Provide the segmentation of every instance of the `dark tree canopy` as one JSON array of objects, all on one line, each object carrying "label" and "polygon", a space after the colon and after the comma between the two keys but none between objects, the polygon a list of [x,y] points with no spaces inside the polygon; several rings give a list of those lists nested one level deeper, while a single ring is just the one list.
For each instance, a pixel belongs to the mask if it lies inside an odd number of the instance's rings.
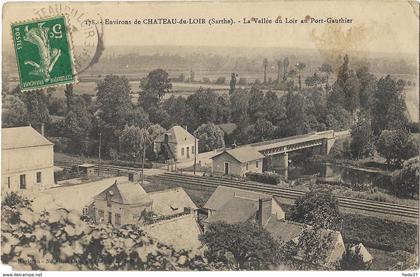
[{"label": "dark tree canopy", "polygon": [[388,129],[388,130],[401,128],[406,125],[407,119],[405,115],[406,107],[403,94],[404,84],[396,81],[389,76],[379,79],[377,85],[377,89],[375,93],[375,97],[373,109],[372,127],[376,135],[380,134],[382,130]]},{"label": "dark tree canopy", "polygon": [[291,220],[322,228],[338,230],[341,228],[341,223],[342,221],[338,206],[338,201],[332,193],[328,191],[312,191],[307,193],[303,196],[295,200],[295,204],[292,208],[291,213]]},{"label": "dark tree canopy", "polygon": [[165,70],[161,69],[155,69],[149,73],[146,77],[141,80],[140,87],[139,104],[147,111],[150,106],[156,106],[165,94],[169,92],[172,88],[172,84],[168,74]]},{"label": "dark tree canopy", "polygon": [[201,241],[207,245],[208,249],[207,255],[209,262],[218,261],[223,261],[227,263],[231,262],[229,257],[233,257],[233,262],[237,269],[258,270],[266,270],[279,263],[279,245],[270,235],[267,231],[258,225],[250,222],[237,224],[215,223],[209,225],[207,230],[201,237]]},{"label": "dark tree canopy", "polygon": [[382,131],[377,143],[377,149],[380,155],[384,157],[387,161],[387,163],[399,167],[402,165],[403,161],[415,156],[418,155],[418,147],[417,145],[410,136],[410,134],[407,129],[403,128],[402,129],[390,130],[386,130]]},{"label": "dark tree canopy", "polygon": [[198,140],[199,152],[205,152],[220,148],[223,148],[225,145],[224,138],[224,134],[223,130],[219,128],[219,127],[212,123],[207,123],[209,124],[204,124],[199,127],[194,131],[194,135]]}]

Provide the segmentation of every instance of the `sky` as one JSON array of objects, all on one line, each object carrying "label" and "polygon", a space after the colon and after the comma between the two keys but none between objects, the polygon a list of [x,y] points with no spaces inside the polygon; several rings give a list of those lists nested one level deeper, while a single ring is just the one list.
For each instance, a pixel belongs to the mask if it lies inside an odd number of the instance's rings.
[{"label": "sky", "polygon": [[[338,51],[363,51],[393,53],[418,53],[419,38],[418,19],[412,5],[404,1],[354,1],[311,1],[223,2],[179,2],[175,3],[163,2],[158,3],[142,2],[99,2],[93,3],[67,2],[62,5],[94,18],[98,18],[97,13],[104,19],[117,20],[131,20],[149,18],[196,18],[215,19],[231,18],[235,21],[253,17],[290,18],[302,19],[309,15],[311,18],[344,17],[354,20],[352,24],[261,24],[207,25],[108,25],[104,26],[104,44],[110,46],[126,45],[131,46],[168,45],[209,46],[272,47],[318,49],[328,49]],[[6,3],[3,8],[3,47],[9,49],[12,45],[10,26],[12,22],[27,20],[38,16],[36,12],[43,8],[46,12],[53,3],[34,2],[30,3]],[[73,44],[83,43],[83,36],[74,34]]]}]

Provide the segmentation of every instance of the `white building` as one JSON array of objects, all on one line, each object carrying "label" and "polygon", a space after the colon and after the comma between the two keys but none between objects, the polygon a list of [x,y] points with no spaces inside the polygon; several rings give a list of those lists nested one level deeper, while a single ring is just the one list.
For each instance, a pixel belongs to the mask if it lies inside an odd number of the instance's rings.
[{"label": "white building", "polygon": [[168,159],[172,159],[175,161],[184,161],[194,159],[194,157],[198,148],[198,139],[197,139],[185,129],[180,126],[174,126],[166,132],[154,140],[154,152],[159,155],[162,154]]},{"label": "white building", "polygon": [[25,127],[2,128],[2,189],[4,192],[11,191],[39,191],[50,187],[54,185],[53,144],[29,125]]}]

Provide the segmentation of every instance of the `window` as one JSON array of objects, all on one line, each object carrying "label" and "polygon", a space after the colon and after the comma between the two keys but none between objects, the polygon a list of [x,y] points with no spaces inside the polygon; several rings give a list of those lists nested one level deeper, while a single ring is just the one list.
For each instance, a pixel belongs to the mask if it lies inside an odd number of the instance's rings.
[{"label": "window", "polygon": [[115,213],[115,225],[120,226],[121,224],[121,215],[117,213]]},{"label": "window", "polygon": [[184,148],[181,148],[181,156],[184,156]]},{"label": "window", "polygon": [[246,170],[248,170],[248,163],[246,163]]},{"label": "window", "polygon": [[99,221],[100,221],[104,219],[104,211],[100,209],[98,209],[98,213]]},{"label": "window", "polygon": [[256,168],[260,167],[259,166],[259,162],[257,160],[256,162]]},{"label": "window", "polygon": [[191,153],[194,154],[195,154],[195,146],[192,146],[191,149]]},{"label": "window", "polygon": [[20,189],[26,189],[26,176],[27,175],[24,174],[20,175]]},{"label": "window", "polygon": [[9,176],[7,179],[7,184],[9,190],[11,186],[11,180]]},{"label": "window", "polygon": [[36,179],[37,183],[41,183],[42,181],[42,173],[41,172],[37,172],[36,175]]}]

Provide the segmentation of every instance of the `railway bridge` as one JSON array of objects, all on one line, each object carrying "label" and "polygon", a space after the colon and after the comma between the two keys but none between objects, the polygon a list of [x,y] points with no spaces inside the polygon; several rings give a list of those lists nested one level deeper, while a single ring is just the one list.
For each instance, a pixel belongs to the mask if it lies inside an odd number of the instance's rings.
[{"label": "railway bridge", "polygon": [[308,148],[319,147],[322,153],[328,154],[334,144],[336,139],[350,136],[350,130],[336,132],[333,130],[326,130],[328,131],[314,132],[307,134],[294,136],[278,139],[249,144],[255,149],[267,157],[270,157],[273,166],[281,168],[285,170],[285,174],[287,175],[288,161],[288,153],[290,152]]}]

